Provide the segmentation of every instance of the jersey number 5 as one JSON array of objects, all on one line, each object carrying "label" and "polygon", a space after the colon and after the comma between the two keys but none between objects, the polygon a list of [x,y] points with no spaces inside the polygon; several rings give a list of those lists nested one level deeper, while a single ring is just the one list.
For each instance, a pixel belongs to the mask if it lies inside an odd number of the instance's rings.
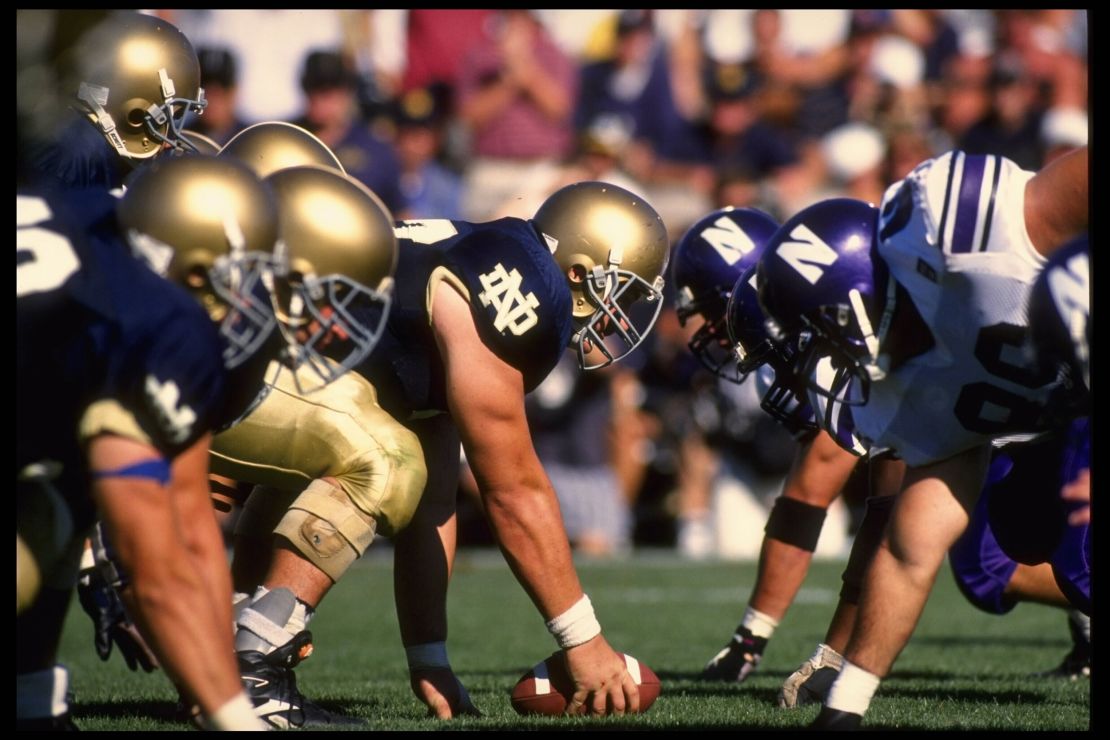
[{"label": "jersey number 5", "polygon": [[41,197],[17,196],[17,298],[35,293],[52,290],[62,285],[81,265],[68,239],[56,232],[38,225],[51,219],[52,213],[48,205]]}]

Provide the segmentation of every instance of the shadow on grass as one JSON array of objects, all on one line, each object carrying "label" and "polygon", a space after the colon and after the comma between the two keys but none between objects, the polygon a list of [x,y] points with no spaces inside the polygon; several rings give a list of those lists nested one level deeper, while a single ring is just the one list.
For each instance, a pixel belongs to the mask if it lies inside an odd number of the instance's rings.
[{"label": "shadow on grass", "polygon": [[1007,691],[968,689],[938,689],[891,686],[884,684],[882,691],[883,698],[895,698],[924,699],[932,701],[943,701],[976,702],[990,704],[1020,704],[1024,705],[1054,703],[1054,700],[1035,691]]},{"label": "shadow on grass", "polygon": [[75,702],[72,706],[72,712],[76,721],[96,719],[123,719],[130,718],[152,720],[171,723],[184,721],[178,719],[174,702],[150,700],[141,700],[129,701],[117,700],[106,702]]}]

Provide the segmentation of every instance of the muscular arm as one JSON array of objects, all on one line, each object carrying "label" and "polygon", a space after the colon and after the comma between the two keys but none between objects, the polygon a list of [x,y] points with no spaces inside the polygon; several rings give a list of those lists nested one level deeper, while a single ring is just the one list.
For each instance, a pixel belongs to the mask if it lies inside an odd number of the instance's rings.
[{"label": "muscular arm", "polygon": [[[434,325],[437,341],[446,366],[448,403],[480,490],[490,523],[508,563],[546,621],[563,613],[578,601],[583,593],[574,567],[557,500],[533,448],[524,410],[524,390],[522,374],[492,353],[480,339],[466,301],[449,286],[441,285],[434,298]],[[616,713],[639,710],[638,690],[619,657],[600,634],[586,643],[566,650],[567,664],[576,683],[574,709],[604,714],[611,708]]]},{"label": "muscular arm", "polygon": [[[859,459],[843,449],[823,430],[810,442],[798,448],[791,470],[784,484],[783,496],[826,509],[838,496]],[[761,551],[757,578],[749,606],[777,619],[782,619],[805,578],[814,553],[793,545],[765,536]]]},{"label": "muscular arm", "polygon": [[1089,223],[1089,148],[1085,146],[1055,160],[1030,179],[1025,188],[1025,223],[1030,238],[1037,251],[1047,257],[1071,238],[1086,230]]},{"label": "muscular arm", "polygon": [[[213,603],[213,590],[186,543],[173,491],[195,482],[201,489],[195,496],[206,499],[206,462],[209,439],[206,435],[176,460],[169,489],[148,478],[103,477],[94,481],[94,494],[123,567],[131,574],[135,611],[133,615],[168,674],[210,715],[242,691],[232,649],[230,614],[227,609],[231,595],[229,585],[220,596],[221,604]],[[159,455],[151,446],[115,435],[100,435],[89,443],[88,454],[91,471],[115,470]],[[210,526],[213,532],[192,535],[196,542],[220,538],[211,513],[196,527]]]},{"label": "muscular arm", "polygon": [[171,467],[170,491],[180,532],[185,546],[205,584],[219,624],[232,624],[232,609],[230,596],[232,592],[231,573],[223,537],[211,500],[208,477],[209,438],[205,438],[174,460]]},{"label": "muscular arm", "polygon": [[446,365],[449,405],[495,533],[510,566],[546,621],[571,607],[582,595],[555,494],[534,451],[524,411],[524,388],[521,374],[490,351],[480,340],[465,301],[452,289],[443,285],[437,292],[434,307],[437,338]]}]

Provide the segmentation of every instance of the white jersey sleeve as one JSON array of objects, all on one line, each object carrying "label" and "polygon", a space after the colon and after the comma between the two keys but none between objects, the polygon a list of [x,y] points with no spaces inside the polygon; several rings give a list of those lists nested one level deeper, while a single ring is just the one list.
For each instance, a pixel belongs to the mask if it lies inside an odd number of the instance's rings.
[{"label": "white jersey sleeve", "polygon": [[1047,395],[1048,385],[1021,350],[1028,332],[1027,305],[1032,283],[1046,262],[1031,244],[1024,222],[1025,185],[1033,175],[1001,157],[953,152],[924,163],[885,193],[880,220],[879,252],[895,280],[902,285],[930,330],[935,343],[929,351],[914,357],[871,386],[869,403],[854,410],[857,429],[871,444],[891,448],[910,465],[920,465],[946,458],[1008,433],[1032,430]]}]

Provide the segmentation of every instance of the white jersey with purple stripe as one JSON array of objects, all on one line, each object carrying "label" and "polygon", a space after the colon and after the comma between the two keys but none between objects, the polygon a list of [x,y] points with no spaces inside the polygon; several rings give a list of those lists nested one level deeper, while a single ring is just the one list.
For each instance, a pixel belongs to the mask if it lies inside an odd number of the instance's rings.
[{"label": "white jersey with purple stripe", "polygon": [[[844,449],[858,456],[877,454],[881,451],[878,447],[874,447],[857,433],[854,414],[860,408],[835,401],[836,393],[822,394],[810,389],[808,393],[809,404],[814,411],[815,420],[819,427],[826,432]],[[826,390],[834,388],[845,376],[838,376],[830,357],[824,357],[817,363],[811,381]],[[854,394],[846,390],[840,397],[852,398]],[[854,382],[849,377],[847,382]]]},{"label": "white jersey with purple stripe", "polygon": [[1001,157],[953,152],[921,164],[902,181],[891,186],[884,196],[878,248],[894,279],[904,287],[933,335],[935,346],[909,360],[871,386],[868,404],[853,409],[857,431],[874,445],[891,448],[910,465],[921,465],[940,460],[1013,432],[1034,430],[1049,387],[1021,350],[1028,333],[1027,307],[1031,286],[1046,261],[1032,246],[1024,222],[1025,185],[1034,174]]}]

